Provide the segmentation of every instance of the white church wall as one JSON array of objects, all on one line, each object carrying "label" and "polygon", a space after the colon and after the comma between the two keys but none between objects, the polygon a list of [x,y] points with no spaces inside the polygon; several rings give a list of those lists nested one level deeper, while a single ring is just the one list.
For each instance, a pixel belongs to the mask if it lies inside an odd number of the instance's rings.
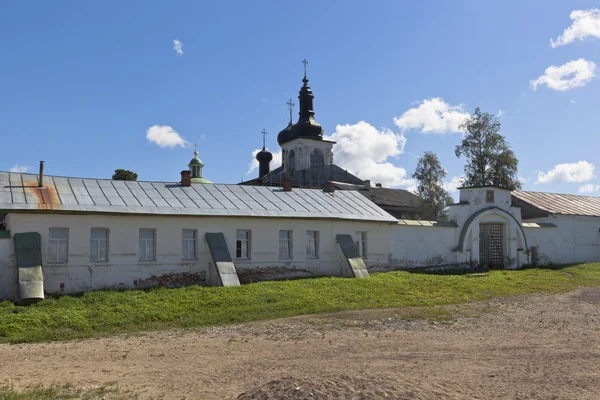
[{"label": "white church wall", "polygon": [[600,260],[600,218],[596,217],[561,215],[547,217],[529,220],[526,222],[551,223],[557,227],[539,228],[525,228],[529,246],[538,246],[540,264],[559,263],[591,262]]},{"label": "white church wall", "polygon": [[[243,281],[287,278],[300,276],[339,275],[346,266],[336,241],[336,234],[367,233],[367,257],[364,262],[368,265],[386,262],[389,254],[388,239],[389,225],[371,222],[336,220],[228,217],[133,216],[104,215],[11,214],[11,233],[28,232],[40,232],[42,239],[42,256],[45,290],[50,293],[71,293],[100,288],[129,288],[151,286],[159,283],[168,286],[198,283],[203,283],[210,260],[210,254],[203,235],[208,232],[223,232],[233,260]],[[48,258],[48,237],[50,228],[69,228],[68,262],[63,263],[49,263]],[[107,228],[109,233],[109,262],[90,262],[90,229],[99,227]],[[139,261],[139,232],[141,228],[156,229],[156,261]],[[197,260],[182,260],[182,229],[197,229]],[[238,229],[251,230],[250,260],[237,260],[235,256],[236,234]],[[293,258],[289,260],[279,260],[279,230],[293,230]],[[306,256],[306,230],[319,231],[319,257],[314,260]],[[0,298],[4,298],[6,293],[0,292]]]},{"label": "white church wall", "polygon": [[[332,149],[334,142],[323,140],[318,140],[299,138],[283,144],[282,147],[286,158],[283,163],[287,173],[291,169],[298,171],[311,168],[311,155],[316,148],[323,156],[323,165],[329,165],[333,164],[333,154]],[[293,166],[289,156],[293,154]]]}]

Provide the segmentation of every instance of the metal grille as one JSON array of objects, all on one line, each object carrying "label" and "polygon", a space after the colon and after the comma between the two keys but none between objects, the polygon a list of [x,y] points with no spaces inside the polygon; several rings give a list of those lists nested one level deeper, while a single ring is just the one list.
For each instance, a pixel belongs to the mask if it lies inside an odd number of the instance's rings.
[{"label": "metal grille", "polygon": [[502,224],[480,224],[480,264],[490,267],[503,267],[503,228]]}]

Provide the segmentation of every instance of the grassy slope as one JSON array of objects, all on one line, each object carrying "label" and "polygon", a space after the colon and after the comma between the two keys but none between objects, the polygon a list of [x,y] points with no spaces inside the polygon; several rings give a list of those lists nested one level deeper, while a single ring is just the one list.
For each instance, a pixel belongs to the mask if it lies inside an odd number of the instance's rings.
[{"label": "grassy slope", "polygon": [[370,279],[321,278],[286,281],[265,282],[232,288],[191,287],[176,289],[157,288],[146,290],[88,292],[80,296],[67,296],[49,299],[40,303],[24,307],[8,302],[0,303],[0,342],[29,342],[85,338],[118,333],[160,329],[202,327],[305,314],[367,308],[444,305],[484,299],[492,297],[540,292],[558,292],[570,290],[580,286],[600,286],[600,263],[542,269],[527,269],[515,271],[491,271],[487,276],[422,274],[405,272],[374,273]]}]

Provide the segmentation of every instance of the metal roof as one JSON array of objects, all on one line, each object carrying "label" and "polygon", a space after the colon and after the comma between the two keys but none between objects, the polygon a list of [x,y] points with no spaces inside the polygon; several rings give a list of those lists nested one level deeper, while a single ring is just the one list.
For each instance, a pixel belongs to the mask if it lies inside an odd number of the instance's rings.
[{"label": "metal roof", "polygon": [[600,197],[574,195],[568,194],[560,194],[540,192],[519,191],[513,191],[512,195],[521,201],[548,213],[553,214],[572,215],[591,216],[600,217]]},{"label": "metal roof", "polygon": [[455,228],[459,226],[453,221],[437,221],[415,220],[411,220],[403,219],[398,221],[398,225],[416,226],[429,227],[450,227]]},{"label": "metal roof", "polygon": [[527,222],[523,222],[522,224],[523,228],[555,228],[558,226],[552,223],[547,223]]},{"label": "metal roof", "polygon": [[286,193],[279,187],[250,186],[223,184],[193,184],[186,188],[177,183],[124,181],[44,176],[44,188],[38,188],[38,175],[0,172],[0,211],[5,212],[15,211],[26,212],[32,211],[137,214],[215,216],[233,216],[342,219],[387,222],[398,222],[395,218],[358,193],[351,191],[336,191],[331,193],[315,189],[295,189]]}]

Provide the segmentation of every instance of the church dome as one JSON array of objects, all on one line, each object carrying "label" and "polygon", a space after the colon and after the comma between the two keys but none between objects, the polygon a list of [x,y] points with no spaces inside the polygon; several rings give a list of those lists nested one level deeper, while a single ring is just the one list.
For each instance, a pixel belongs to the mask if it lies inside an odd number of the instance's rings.
[{"label": "church dome", "polygon": [[188,166],[197,165],[203,166],[204,165],[200,159],[198,157],[198,153],[196,150],[194,153],[194,157],[190,162],[188,165]]},{"label": "church dome", "polygon": [[299,93],[300,106],[299,119],[291,128],[291,140],[298,138],[307,138],[315,140],[322,140],[323,133],[323,129],[319,123],[314,120],[314,111],[313,102],[314,96],[312,91],[308,84],[308,80],[306,76],[306,70],[303,80],[303,85]]},{"label": "church dome", "polygon": [[259,152],[257,153],[256,158],[257,161],[262,162],[260,161],[268,162],[272,161],[273,157],[272,153],[268,151],[263,147],[263,149]]},{"label": "church dome", "polygon": [[290,141],[291,139],[291,129],[293,125],[293,124],[290,120],[290,122],[287,127],[280,131],[277,137],[278,144],[281,145]]}]

